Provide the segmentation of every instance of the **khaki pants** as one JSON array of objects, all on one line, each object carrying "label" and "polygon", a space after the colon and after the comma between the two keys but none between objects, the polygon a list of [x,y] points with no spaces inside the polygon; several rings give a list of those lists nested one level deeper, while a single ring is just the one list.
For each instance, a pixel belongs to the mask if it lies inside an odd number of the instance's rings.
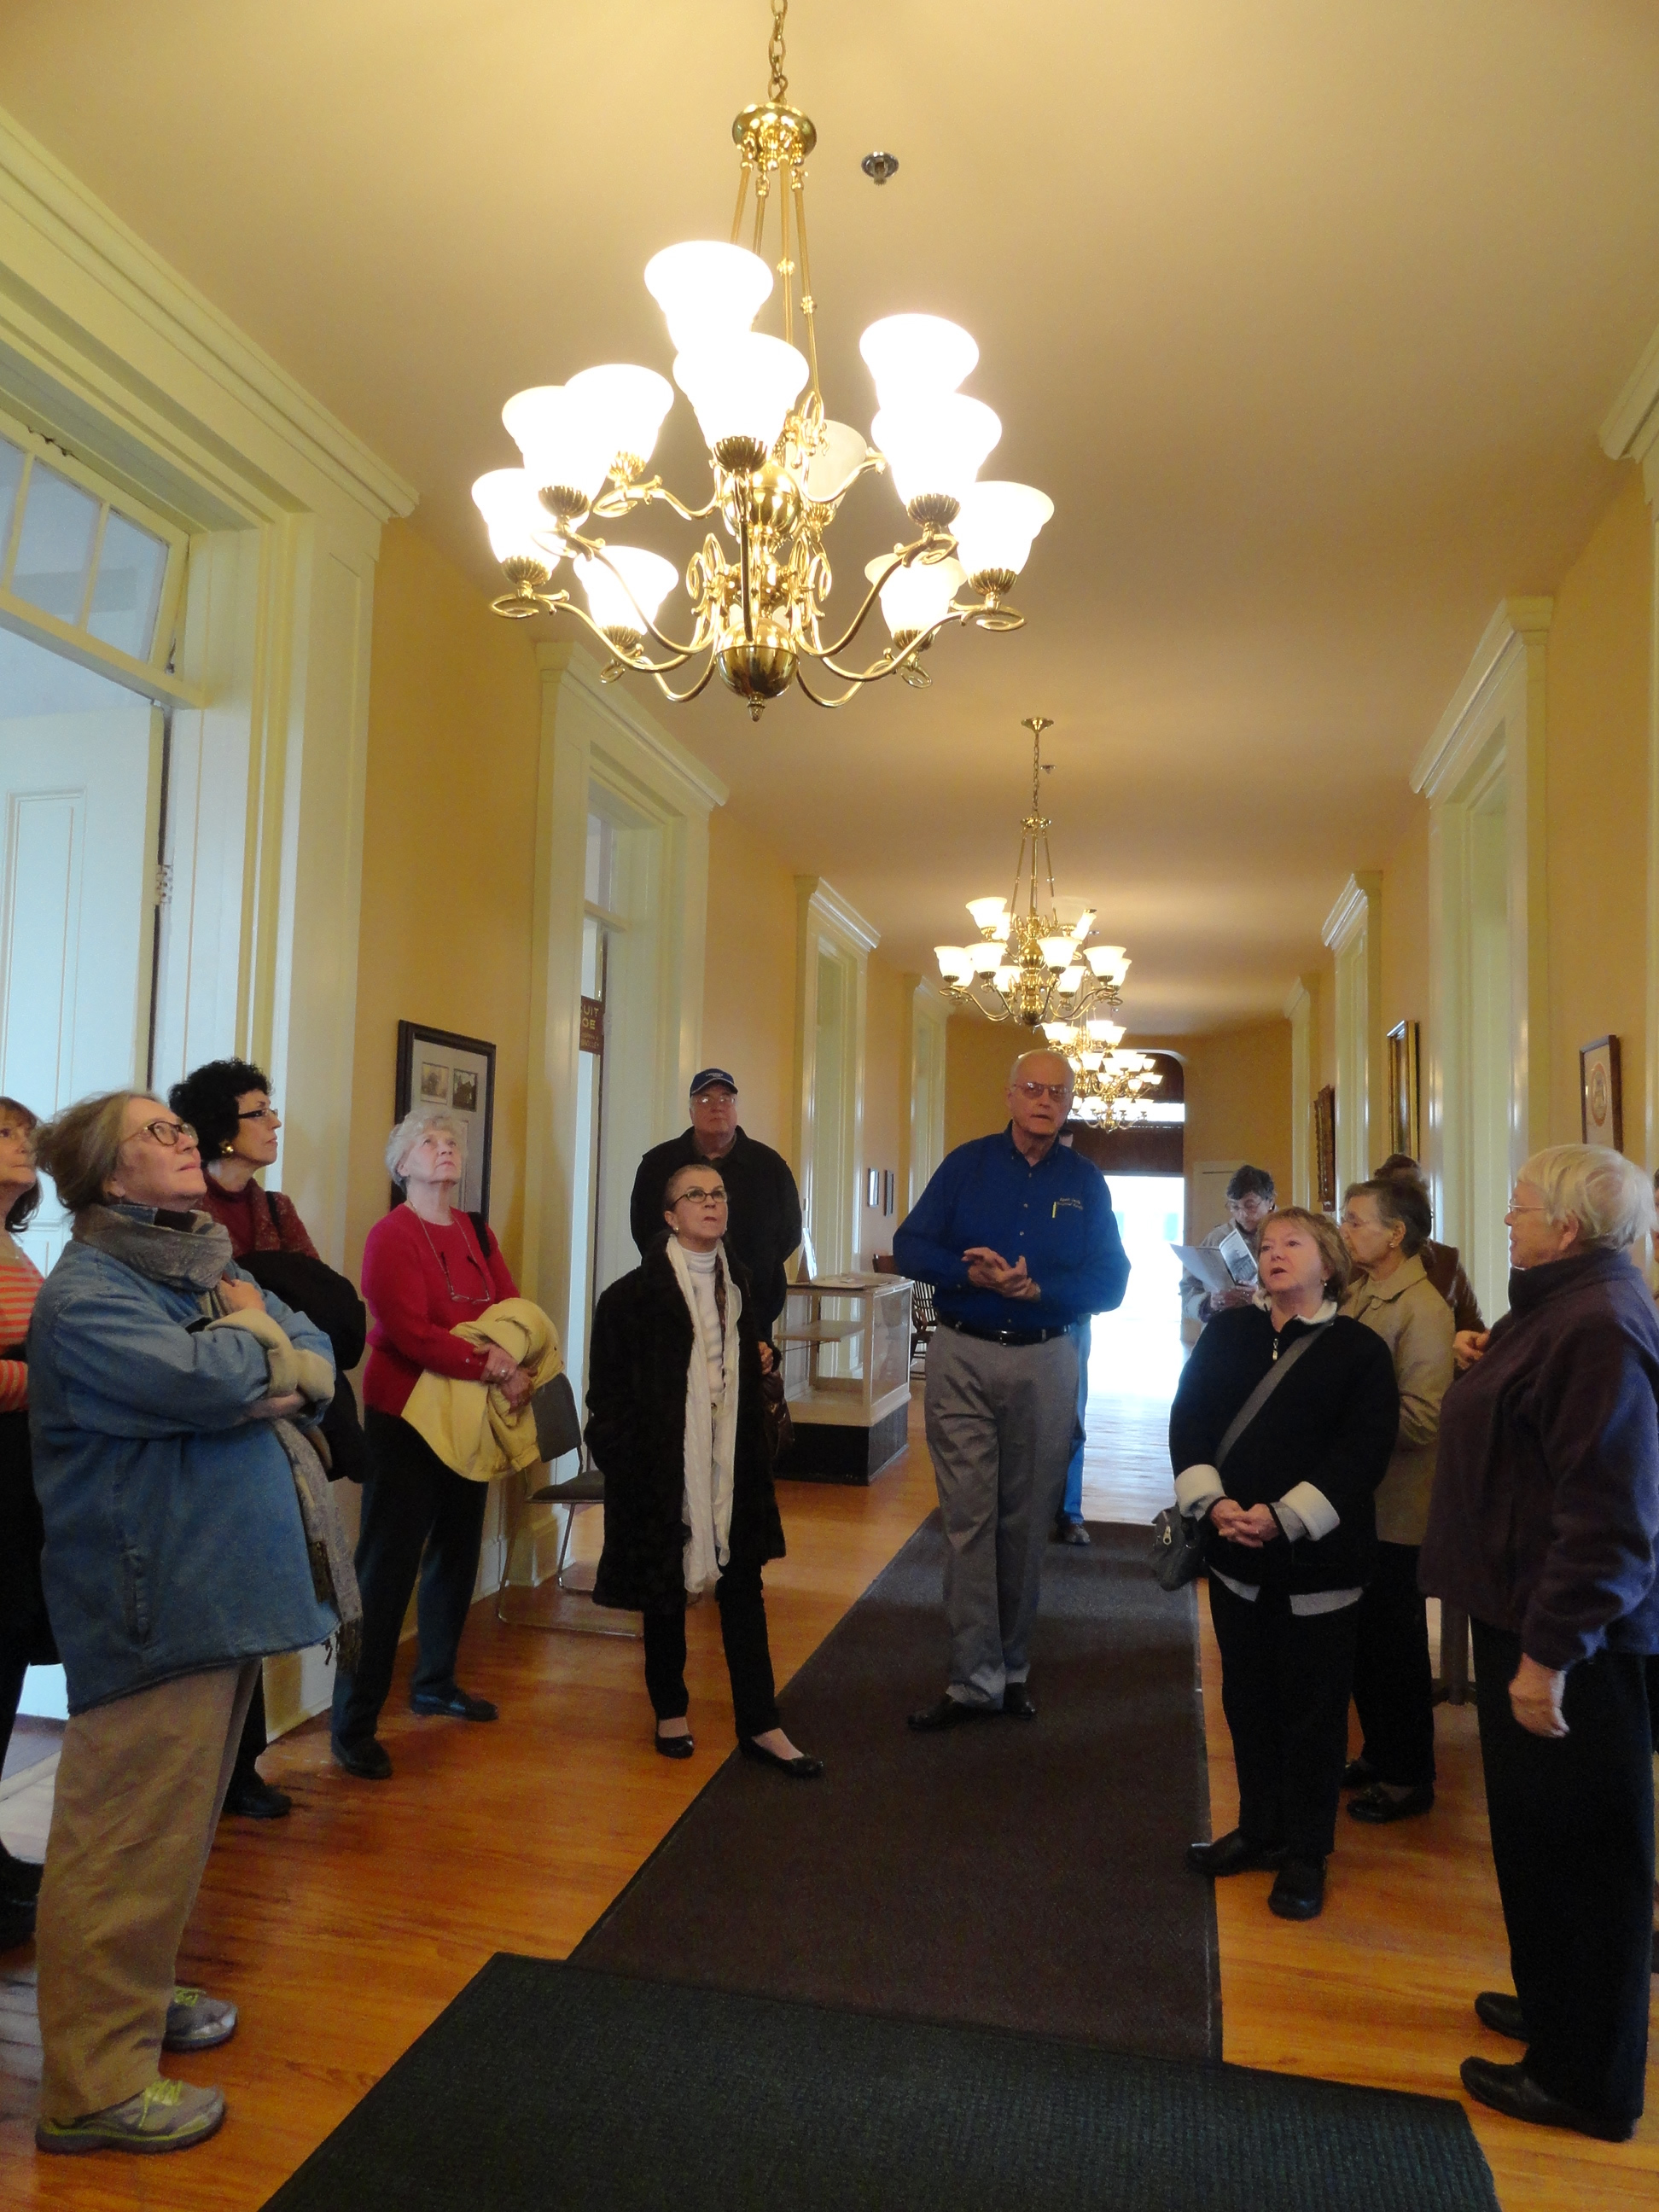
[{"label": "khaki pants", "polygon": [[259,1668],[254,1662],[178,1679],[91,1710],[68,1722],[58,1767],[37,1924],[39,2013],[43,2053],[41,2113],[64,2123],[124,2102],[155,2081],[180,1941],[193,1909]]}]

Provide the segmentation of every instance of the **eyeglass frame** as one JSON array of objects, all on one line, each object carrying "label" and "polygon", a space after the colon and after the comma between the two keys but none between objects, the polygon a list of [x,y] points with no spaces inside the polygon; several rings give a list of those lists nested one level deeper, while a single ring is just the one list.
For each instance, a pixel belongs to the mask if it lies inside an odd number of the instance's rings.
[{"label": "eyeglass frame", "polygon": [[179,1149],[181,1145],[199,1146],[199,1135],[192,1126],[182,1121],[167,1121],[157,1120],[139,1126],[119,1140],[122,1145],[142,1136],[148,1136],[161,1148],[171,1151]]},{"label": "eyeglass frame", "polygon": [[1044,1097],[1057,1103],[1074,1096],[1074,1084],[1042,1084],[1029,1080],[1022,1080],[1009,1086],[1034,1103]]},{"label": "eyeglass frame", "polygon": [[258,1109],[244,1110],[238,1109],[236,1118],[239,1122],[248,1121],[270,1121],[275,1123],[280,1122],[279,1110],[274,1103],[268,1102],[266,1105]]},{"label": "eyeglass frame", "polygon": [[693,1187],[688,1187],[678,1194],[669,1203],[669,1210],[676,1209],[681,1202],[689,1200],[697,1202],[705,1202],[718,1199],[728,1201],[729,1194],[724,1184],[714,1190],[704,1190]]}]

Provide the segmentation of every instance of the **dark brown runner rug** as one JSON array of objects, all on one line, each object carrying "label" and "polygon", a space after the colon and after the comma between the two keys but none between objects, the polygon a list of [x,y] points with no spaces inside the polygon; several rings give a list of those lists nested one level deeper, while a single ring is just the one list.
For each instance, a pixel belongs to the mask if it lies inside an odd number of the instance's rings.
[{"label": "dark brown runner rug", "polygon": [[1157,2057],[1219,2059],[1220,2018],[1212,1887],[1184,1867],[1184,1846],[1209,1831],[1194,1594],[1165,1595],[1151,1578],[1147,1530],[1096,1523],[1091,1549],[1050,1547],[1032,1661],[1033,1723],[999,1718],[933,1737],[908,1732],[904,1716],[942,1692],[948,1650],[939,1600],[943,1543],[935,1516],[919,1530],[796,1675],[780,1702],[790,1735],[827,1761],[823,1780],[798,1784],[733,1755],[572,1954],[575,1966],[893,2015],[1042,2032]]}]

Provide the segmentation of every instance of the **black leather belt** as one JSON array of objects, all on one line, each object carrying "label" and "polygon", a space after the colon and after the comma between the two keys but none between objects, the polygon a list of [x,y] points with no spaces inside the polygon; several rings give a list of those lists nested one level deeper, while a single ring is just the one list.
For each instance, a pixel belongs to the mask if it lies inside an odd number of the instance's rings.
[{"label": "black leather belt", "polygon": [[1026,1347],[1042,1344],[1070,1333],[1066,1328],[1051,1328],[1026,1331],[981,1328],[959,1321],[941,1318],[939,1325],[966,1336],[1012,1347]]}]

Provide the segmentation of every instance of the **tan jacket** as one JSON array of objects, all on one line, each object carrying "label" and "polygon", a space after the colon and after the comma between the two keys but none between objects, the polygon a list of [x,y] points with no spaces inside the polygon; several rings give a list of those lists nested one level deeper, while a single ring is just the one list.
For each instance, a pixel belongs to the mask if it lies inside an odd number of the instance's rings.
[{"label": "tan jacket", "polygon": [[[467,1479],[487,1481],[539,1460],[533,1407],[528,1401],[517,1410],[510,1409],[501,1391],[483,1383],[446,1376],[423,1370],[404,1407],[402,1418],[418,1431],[444,1464]],[[562,1370],[557,1333],[549,1317],[530,1301],[516,1298],[497,1302],[473,1321],[458,1323],[452,1333],[478,1346],[500,1346],[531,1371],[537,1389]]]},{"label": "tan jacket", "polygon": [[1377,1534],[1382,1543],[1419,1546],[1425,1532],[1435,1469],[1441,1403],[1452,1376],[1453,1314],[1447,1302],[1429,1281],[1420,1257],[1413,1257],[1381,1283],[1360,1274],[1352,1284],[1340,1309],[1384,1339],[1393,1357],[1400,1402],[1400,1421],[1395,1451],[1376,1496]]}]

